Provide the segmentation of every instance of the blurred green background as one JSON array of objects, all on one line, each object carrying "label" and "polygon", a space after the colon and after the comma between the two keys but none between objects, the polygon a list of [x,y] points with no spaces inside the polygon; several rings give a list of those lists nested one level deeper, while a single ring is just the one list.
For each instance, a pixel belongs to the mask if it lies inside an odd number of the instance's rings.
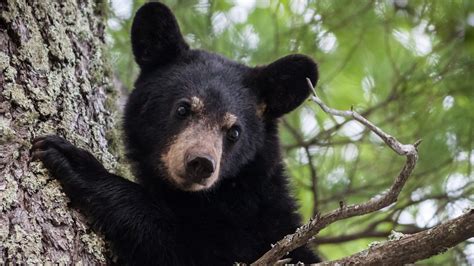
[{"label": "blurred green background", "polygon": [[[409,233],[423,230],[462,213],[465,208],[474,205],[474,60],[474,0],[430,1],[387,0],[373,1],[334,0],[292,1],[245,0],[211,1],[169,0],[164,2],[174,11],[187,41],[192,47],[213,51],[249,65],[265,64],[291,53],[302,53],[311,56],[319,63],[320,79],[317,88],[319,95],[329,106],[341,109],[353,108],[405,144],[424,139],[420,147],[420,158],[415,173],[409,180],[396,204],[376,213],[335,223],[323,231],[311,245],[326,260],[339,258],[366,248],[375,241],[385,241],[392,230]],[[301,213],[306,220],[316,212],[327,212],[338,207],[340,201],[351,203],[363,202],[387,189],[403,165],[404,158],[396,155],[376,136],[354,121],[328,116],[314,103],[308,102],[282,120],[281,127],[282,144],[295,195],[299,201]],[[111,0],[108,18],[108,39],[111,49],[111,57],[118,83],[127,90],[131,90],[138,70],[131,53],[129,34],[133,13],[145,1]],[[455,248],[421,263],[439,265],[474,265],[474,238]]]}]

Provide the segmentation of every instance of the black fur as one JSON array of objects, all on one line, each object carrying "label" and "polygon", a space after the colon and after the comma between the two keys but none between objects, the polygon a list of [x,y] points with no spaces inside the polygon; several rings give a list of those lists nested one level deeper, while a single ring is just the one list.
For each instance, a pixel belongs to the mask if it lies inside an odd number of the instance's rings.
[{"label": "black fur", "polygon": [[[32,155],[34,159],[40,159],[53,175],[61,181],[64,190],[74,204],[84,211],[111,244],[121,263],[141,265],[229,265],[235,262],[253,262],[286,234],[293,233],[300,224],[294,200],[290,197],[279,148],[277,132],[277,118],[302,104],[310,92],[305,78],[309,77],[314,84],[317,80],[316,64],[309,58],[302,55],[287,56],[267,66],[252,68],[205,51],[190,50],[184,42],[174,17],[167,7],[158,3],[148,3],[138,11],[132,29],[132,41],[135,57],[142,70],[127,104],[124,125],[128,150],[139,185],[109,173],[89,152],[77,148],[60,137],[54,136],[37,138],[33,142]],[[220,177],[216,185],[207,191],[187,192],[177,189],[167,181],[160,156],[172,139],[188,125],[172,115],[177,100],[197,95],[204,101],[207,119],[219,119],[226,111],[235,114],[242,129],[239,141],[234,144],[224,140]],[[306,247],[301,247],[287,255],[295,261],[317,262],[318,258]],[[259,116],[256,111],[263,103],[266,107],[265,112]]]},{"label": "black fur", "polygon": [[136,61],[142,69],[150,68],[168,63],[180,55],[181,52],[189,49],[182,36],[175,18],[169,8],[159,3],[149,3],[138,11],[133,22],[132,29],[132,46]]}]

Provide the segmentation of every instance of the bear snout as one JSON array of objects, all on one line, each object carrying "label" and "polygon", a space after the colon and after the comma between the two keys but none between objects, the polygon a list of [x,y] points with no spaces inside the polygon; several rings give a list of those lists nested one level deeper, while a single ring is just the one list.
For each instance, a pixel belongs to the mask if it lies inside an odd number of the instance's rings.
[{"label": "bear snout", "polygon": [[214,159],[210,155],[204,154],[188,154],[185,159],[186,177],[190,179],[194,182],[198,182],[198,183],[204,179],[208,179],[214,173],[216,164]]},{"label": "bear snout", "polygon": [[168,175],[166,179],[178,188],[187,191],[197,191],[207,189],[214,185],[217,181],[219,177],[220,165],[222,154],[223,137],[219,127],[206,124],[205,121],[199,120],[190,124],[172,140],[168,148],[161,156],[161,160],[166,168]]}]

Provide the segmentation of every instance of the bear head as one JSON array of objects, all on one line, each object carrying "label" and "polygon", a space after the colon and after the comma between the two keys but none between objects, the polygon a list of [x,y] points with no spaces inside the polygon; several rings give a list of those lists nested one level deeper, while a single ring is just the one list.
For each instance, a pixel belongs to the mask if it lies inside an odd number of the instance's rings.
[{"label": "bear head", "polygon": [[176,20],[170,9],[160,3],[147,3],[139,9],[133,21],[131,38],[134,56],[141,70],[134,89],[128,100],[125,112],[124,125],[127,148],[131,160],[139,165],[137,168],[148,173],[138,174],[139,179],[159,179],[175,188],[185,191],[206,191],[225,179],[235,178],[242,167],[255,159],[257,153],[263,149],[272,148],[278,144],[275,132],[269,132],[276,124],[278,118],[299,106],[310,94],[307,78],[315,85],[317,78],[317,67],[313,60],[303,55],[289,55],[264,66],[250,67],[206,51],[190,49],[183,38]]}]

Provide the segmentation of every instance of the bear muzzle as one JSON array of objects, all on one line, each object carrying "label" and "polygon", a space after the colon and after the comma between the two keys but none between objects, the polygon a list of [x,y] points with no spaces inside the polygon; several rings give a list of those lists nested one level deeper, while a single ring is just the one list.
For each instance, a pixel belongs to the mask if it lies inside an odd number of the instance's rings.
[{"label": "bear muzzle", "polygon": [[168,174],[167,179],[178,188],[187,191],[196,191],[208,189],[216,183],[219,177],[220,165],[222,154],[223,136],[219,126],[206,124],[201,120],[191,123],[173,139],[165,153],[161,155],[161,160],[166,168]]},{"label": "bear muzzle", "polygon": [[200,183],[204,180],[210,178],[216,169],[216,164],[214,159],[210,155],[206,154],[188,154],[185,156],[186,178],[193,182]]}]

